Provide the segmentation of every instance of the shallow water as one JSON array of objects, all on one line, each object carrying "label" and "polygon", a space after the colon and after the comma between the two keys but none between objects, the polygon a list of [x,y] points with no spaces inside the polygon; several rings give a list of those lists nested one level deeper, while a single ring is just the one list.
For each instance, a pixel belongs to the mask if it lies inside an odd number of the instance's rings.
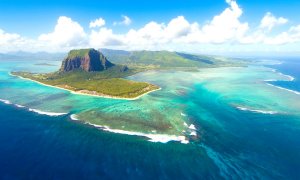
[{"label": "shallow water", "polygon": [[[293,82],[289,82],[290,78],[284,75],[289,73],[280,70],[281,65],[264,67],[252,65],[246,68],[225,68],[201,69],[197,72],[152,71],[138,74],[129,78],[134,80],[147,81],[161,86],[162,90],[151,93],[135,101],[109,99],[71,94],[70,92],[40,85],[36,83],[13,77],[8,74],[11,70],[29,70],[39,72],[49,72],[59,68],[40,66],[30,65],[23,61],[1,61],[0,72],[0,99],[9,101],[0,102],[1,109],[0,114],[1,131],[0,147],[0,160],[2,169],[1,176],[8,178],[28,177],[71,178],[97,178],[118,179],[126,177],[136,179],[151,179],[160,177],[162,179],[189,179],[202,178],[211,179],[254,178],[277,179],[298,179],[300,167],[300,125],[299,121],[300,95],[286,90],[277,88],[269,85],[278,82],[269,82],[276,79],[283,83],[298,83],[298,74],[289,74],[296,78]],[[78,119],[91,123],[106,125],[112,128],[153,134],[184,135],[189,139],[190,144],[183,144],[178,142],[160,143],[148,142],[148,138],[118,134],[103,131],[70,118],[70,114],[76,114]],[[29,111],[29,108],[47,112],[48,115]],[[59,116],[49,116],[49,112],[62,113],[68,114]],[[192,124],[196,127],[196,131],[191,128],[187,128]],[[279,72],[274,72],[271,68],[276,68]],[[25,106],[19,108],[15,104]],[[282,64],[283,67],[291,61]],[[193,134],[194,130],[197,136]]]}]

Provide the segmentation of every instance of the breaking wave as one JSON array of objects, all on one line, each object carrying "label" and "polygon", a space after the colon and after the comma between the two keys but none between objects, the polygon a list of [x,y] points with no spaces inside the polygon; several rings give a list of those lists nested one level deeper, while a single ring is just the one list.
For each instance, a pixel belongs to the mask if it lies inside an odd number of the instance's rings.
[{"label": "breaking wave", "polygon": [[162,134],[148,134],[139,132],[125,131],[127,130],[112,129],[107,126],[103,126],[90,123],[85,123],[91,125],[97,128],[99,128],[105,131],[122,134],[140,136],[149,138],[149,141],[153,142],[157,142],[166,143],[172,141],[177,141],[182,143],[185,144],[189,143],[185,136],[181,136]]},{"label": "breaking wave", "polygon": [[256,109],[252,109],[244,107],[238,106],[236,108],[243,111],[248,111],[257,113],[268,114],[278,114],[278,112],[276,111],[269,111]]},{"label": "breaking wave", "polygon": [[24,108],[28,109],[28,111],[34,112],[42,115],[55,116],[59,116],[69,114],[67,113],[62,113],[52,112],[44,111],[36,109],[28,108],[25,106],[18,104],[14,104],[8,100],[2,99],[0,99],[0,102],[2,102],[6,104],[14,105],[16,107],[20,108]]}]

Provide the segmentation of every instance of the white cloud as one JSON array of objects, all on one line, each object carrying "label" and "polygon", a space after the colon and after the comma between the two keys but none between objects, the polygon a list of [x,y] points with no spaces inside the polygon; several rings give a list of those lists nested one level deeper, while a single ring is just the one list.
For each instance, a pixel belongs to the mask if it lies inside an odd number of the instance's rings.
[{"label": "white cloud", "polygon": [[274,27],[278,25],[282,25],[287,23],[288,21],[288,19],[281,17],[277,18],[272,14],[269,12],[268,11],[262,19],[260,24],[260,28],[264,29],[268,29],[266,30],[271,31],[273,28]]},{"label": "white cloud", "polygon": [[[291,27],[286,27],[288,20],[282,17],[278,18],[269,12],[251,29],[248,22],[241,22],[243,11],[235,0],[226,0],[228,7],[204,23],[194,22],[190,22],[183,16],[178,16],[172,19],[168,22],[158,22],[152,21],[147,23],[142,27],[138,29],[131,29],[125,33],[115,33],[112,29],[105,27],[105,19],[99,18],[90,22],[89,27],[92,28],[89,33],[86,33],[81,25],[77,22],[68,17],[63,16],[59,17],[53,31],[46,34],[42,34],[36,39],[28,39],[18,34],[5,32],[0,29],[0,52],[14,50],[42,51],[40,50],[53,51],[66,51],[73,48],[83,48],[88,47],[101,48],[106,47],[110,48],[131,49],[140,49],[159,50],[164,49],[182,51],[211,50],[215,49],[225,51],[234,48],[238,48],[248,50],[247,48],[260,50],[262,46],[266,49],[274,49],[273,46],[282,47],[287,44],[292,47],[290,44],[296,43],[300,44],[300,25],[295,25]],[[127,25],[131,24],[131,18],[122,15],[123,21],[113,23],[116,25]],[[274,27],[285,24],[285,31],[277,33],[272,32]]]},{"label": "white cloud", "polygon": [[124,39],[126,45],[127,43],[130,47],[131,46],[139,47],[139,49],[145,48],[143,49],[149,49],[156,44],[161,43],[165,43],[165,38],[163,32],[165,26],[163,25],[165,24],[160,24],[156,22],[151,22],[147,24],[142,28],[137,30],[131,29],[127,34],[126,33]]},{"label": "white cloud", "polygon": [[187,39],[187,42],[210,43],[223,43],[227,41],[236,41],[243,37],[248,30],[249,28],[248,23],[242,23],[239,19],[243,12],[242,10],[235,1],[226,0],[228,1],[226,1],[230,6],[224,10],[221,14],[217,15],[210,21],[201,28],[194,25],[194,29]]},{"label": "white cloud", "polygon": [[176,38],[188,35],[190,33],[191,29],[191,24],[182,16],[178,16],[178,17],[171,20],[168,24],[164,30],[165,31],[164,34],[166,36],[169,38]]},{"label": "white cloud", "polygon": [[115,35],[111,29],[108,29],[104,27],[102,29],[101,27],[99,31],[92,30],[92,31],[89,38],[89,45],[92,47],[97,48],[101,48],[111,46],[118,46],[122,45],[122,35]]},{"label": "white cloud", "polygon": [[114,22],[113,25],[126,25],[127,26],[131,24],[132,22],[132,21],[128,16],[124,15],[122,15],[123,20],[120,22]]},{"label": "white cloud", "polygon": [[293,30],[293,27],[289,28],[291,29],[285,32],[282,32],[274,36],[271,35],[271,31],[272,31],[274,27],[288,23],[288,19],[282,17],[276,18],[272,13],[268,12],[267,12],[263,18],[261,19],[260,24],[257,29],[257,30],[252,33],[252,34],[242,37],[240,41],[241,43],[250,44],[257,44],[278,45],[282,45],[282,44],[298,42],[300,41],[300,38],[295,36],[296,33],[297,35],[297,31]]},{"label": "white cloud", "polygon": [[8,43],[17,41],[21,39],[21,36],[19,34],[11,33],[6,33],[4,30],[0,29],[0,43],[1,47],[3,45],[9,44]]},{"label": "white cloud", "polygon": [[210,21],[201,27],[197,22],[189,23],[183,16],[179,16],[173,19],[166,25],[163,23],[151,22],[147,24],[142,28],[137,30],[132,29],[126,34],[127,40],[126,44],[143,45],[154,45],[164,43],[222,43],[230,41],[238,41],[245,35],[249,28],[248,23],[243,23],[238,20],[242,14],[242,10],[235,1],[228,1],[230,7],[226,8],[221,14],[217,15]]},{"label": "white cloud", "polygon": [[105,20],[103,18],[99,18],[95,20],[90,22],[89,26],[90,28],[101,27],[105,25]]},{"label": "white cloud", "polygon": [[43,34],[38,37],[38,41],[43,41],[51,44],[55,46],[66,47],[74,47],[79,46],[84,44],[86,39],[86,34],[81,26],[78,22],[72,20],[71,18],[63,16],[60,16],[55,27],[53,32],[47,34]]},{"label": "white cloud", "polygon": [[[284,32],[272,38],[268,32],[276,26],[286,24],[288,20],[282,17],[277,18],[269,12],[262,19],[257,29],[250,29],[248,22],[241,22],[240,19],[244,11],[239,6],[235,0],[226,0],[226,3],[228,3],[229,7],[206,23],[201,25],[197,22],[188,22],[182,15],[170,20],[170,22],[166,24],[153,21],[149,22],[143,27],[139,29],[131,29],[127,34],[113,34],[114,31],[106,29],[109,33],[108,38],[99,37],[105,33],[98,33],[96,42],[106,42],[101,44],[102,46],[106,44],[126,45],[127,48],[144,49],[152,49],[173,47],[173,49],[177,49],[176,47],[192,45],[207,44],[229,44],[234,43],[241,44],[282,44],[287,43],[300,42],[299,33],[298,29],[295,27],[291,28],[288,32]],[[113,24],[122,24],[116,22]]]},{"label": "white cloud", "polygon": [[18,34],[14,33],[8,33],[1,29],[0,30],[0,51],[2,52],[17,51],[19,50],[30,51],[32,50],[32,46],[37,44],[35,41],[25,38]]},{"label": "white cloud", "polygon": [[131,29],[128,33],[124,34],[123,38],[124,44],[126,44],[131,47],[137,47],[140,49],[156,49],[162,46],[166,47],[168,43],[172,43],[188,35],[192,29],[192,24],[191,24],[182,16],[178,16],[170,21],[167,25],[163,23],[159,23],[155,22],[154,21],[150,22],[143,27],[139,29],[135,30],[136,29]]},{"label": "white cloud", "polygon": [[279,45],[291,43],[295,43],[300,42],[300,25],[296,26],[292,26],[288,31],[284,32],[281,33],[273,37],[267,37],[264,39],[264,43],[266,44],[275,45]]}]

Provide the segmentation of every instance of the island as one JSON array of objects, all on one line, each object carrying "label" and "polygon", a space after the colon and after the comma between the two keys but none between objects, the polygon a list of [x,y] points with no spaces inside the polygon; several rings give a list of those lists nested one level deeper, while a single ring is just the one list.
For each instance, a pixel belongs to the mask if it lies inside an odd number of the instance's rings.
[{"label": "island", "polygon": [[[193,72],[204,71],[208,68],[229,67],[237,67],[246,66],[248,62],[244,62],[243,60],[226,57],[189,54],[184,52],[164,51],[150,51],[146,50],[138,51],[112,50],[110,49],[79,49],[69,51],[66,57],[53,58],[53,62],[59,59],[63,59],[60,67],[57,67],[57,71],[50,73],[18,72],[11,72],[12,75],[27,79],[48,86],[59,88],[84,95],[100,97],[124,99],[126,100],[118,101],[108,99],[92,98],[92,101],[100,104],[90,103],[89,98],[80,98],[86,106],[77,110],[78,104],[71,106],[69,110],[60,111],[52,110],[43,107],[35,106],[24,104],[24,107],[29,107],[37,112],[43,112],[55,114],[64,114],[71,111],[70,119],[82,122],[110,132],[142,136],[148,137],[151,141],[157,142],[178,141],[187,144],[189,140],[197,138],[197,134],[193,119],[186,114],[185,103],[181,99],[187,96],[188,90],[181,86],[174,85],[174,83],[181,83],[175,79],[183,80],[182,76],[188,78],[187,74],[202,75]],[[153,91],[160,90],[159,86],[149,83],[150,81],[166,88],[152,96],[148,96],[138,101],[127,101],[137,99],[142,96]],[[172,87],[174,91],[170,91],[168,87]],[[52,61],[38,61],[45,63]],[[139,81],[149,81],[147,82],[137,82]],[[77,111],[72,111],[73,107]],[[189,82],[189,79],[183,79]]]},{"label": "island", "polygon": [[130,99],[135,99],[147,93],[161,89],[157,86],[146,82],[138,82],[126,79],[124,78],[138,72],[143,71],[142,68],[128,68],[128,66],[124,65],[115,64],[109,61],[100,51],[91,48],[89,49],[85,49],[71,50],[63,61],[61,67],[58,71],[51,73],[42,73],[20,72],[11,72],[11,74],[22,78],[24,78],[35,81],[42,84],[68,90],[74,93],[111,98]]},{"label": "island", "polygon": [[126,77],[133,75],[137,73],[149,70],[193,71],[197,71],[202,68],[209,68],[241,66],[245,66],[245,62],[240,59],[236,59],[214,56],[196,55],[179,52],[163,51],[131,51],[104,49],[96,50],[92,48],[87,49],[81,49],[71,50],[64,59],[60,68],[58,71],[51,73],[14,72],[10,74],[23,78],[24,78],[46,85],[71,91],[73,93],[111,98],[125,99],[134,100],[150,92],[161,89],[159,86],[145,82],[139,82],[126,79]]}]

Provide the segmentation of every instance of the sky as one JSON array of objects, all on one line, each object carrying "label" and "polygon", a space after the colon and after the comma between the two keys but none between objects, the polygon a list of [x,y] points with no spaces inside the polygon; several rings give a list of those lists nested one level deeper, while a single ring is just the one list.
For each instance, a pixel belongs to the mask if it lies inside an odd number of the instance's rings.
[{"label": "sky", "polygon": [[63,0],[41,0],[37,1],[31,0],[0,0],[0,53],[15,51],[37,52],[41,51],[54,52],[63,52],[77,48],[105,48],[131,50],[165,50],[212,54],[233,53],[231,54],[256,53],[263,52],[272,54],[277,53],[300,54],[300,18],[299,13],[300,1],[292,0],[192,0],[153,0],[149,1],[131,0],[116,0],[112,1],[96,0],[75,0],[71,1]]}]

